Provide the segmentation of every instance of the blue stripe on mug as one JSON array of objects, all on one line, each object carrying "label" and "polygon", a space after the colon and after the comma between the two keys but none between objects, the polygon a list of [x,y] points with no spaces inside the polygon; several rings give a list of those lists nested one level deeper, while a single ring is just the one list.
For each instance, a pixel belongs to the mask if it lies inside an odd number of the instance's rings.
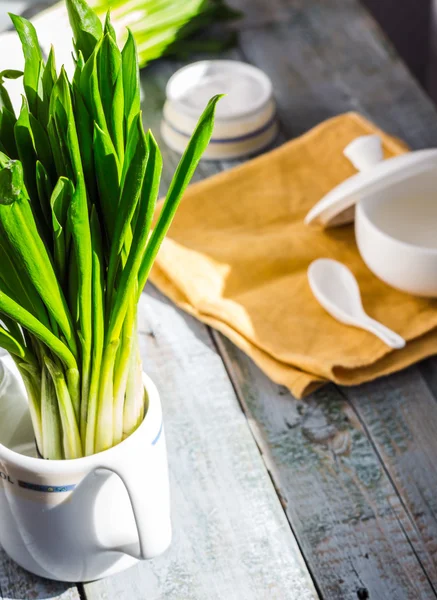
[{"label": "blue stripe on mug", "polygon": [[73,491],[76,487],[76,484],[60,486],[50,486],[35,484],[30,483],[19,480],[18,483],[19,487],[29,490],[37,492],[48,493],[60,493]]},{"label": "blue stripe on mug", "polygon": [[[78,486],[75,484],[60,486],[50,486],[30,483],[18,479],[18,484],[21,488],[37,492],[44,493],[60,493],[71,492]],[[160,438],[162,434],[163,430],[163,422],[161,422],[160,428],[156,436],[152,442],[152,445],[156,445]]]},{"label": "blue stripe on mug", "polygon": [[[274,114],[272,118],[263,126],[252,132],[238,137],[228,138],[213,138],[210,140],[210,144],[222,144],[237,143],[245,141],[251,139],[260,135],[264,133],[276,123],[276,114]],[[192,136],[182,131],[176,127],[169,121],[164,117],[163,119],[167,126],[176,133],[188,139]]]}]

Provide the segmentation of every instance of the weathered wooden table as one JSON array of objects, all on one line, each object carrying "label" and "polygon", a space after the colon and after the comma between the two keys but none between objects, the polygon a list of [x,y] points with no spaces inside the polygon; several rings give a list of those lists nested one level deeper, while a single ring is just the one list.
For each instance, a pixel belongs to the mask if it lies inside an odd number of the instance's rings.
[{"label": "weathered wooden table", "polygon": [[[230,341],[179,311],[149,285],[143,297],[140,331],[145,366],[161,390],[165,412],[173,495],[174,543],[165,556],[106,580],[77,587],[49,582],[29,575],[13,564],[0,550],[0,598],[4,600],[33,599],[74,600],[308,600],[320,597],[327,600],[416,600],[437,598],[437,359],[432,359],[384,380],[354,388],[325,387],[305,401],[296,401],[286,390],[272,383]],[[232,0],[247,13],[240,25],[240,45],[228,55],[259,65],[273,80],[282,130],[280,142],[300,134],[327,117],[349,110],[358,110],[391,133],[399,135],[416,148],[437,145],[437,112],[401,63],[373,21],[356,0]],[[166,81],[179,64],[165,61],[143,72],[146,122],[159,138],[159,123]],[[201,178],[233,165],[227,163],[201,164],[197,177]],[[165,154],[166,174],[172,173],[178,158],[168,150]],[[0,2],[0,7],[23,9],[29,1]]]}]

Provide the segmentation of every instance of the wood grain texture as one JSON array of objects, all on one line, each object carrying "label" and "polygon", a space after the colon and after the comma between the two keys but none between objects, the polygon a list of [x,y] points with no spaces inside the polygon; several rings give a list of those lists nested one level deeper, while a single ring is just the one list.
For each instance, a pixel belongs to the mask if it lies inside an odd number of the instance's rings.
[{"label": "wood grain texture", "polygon": [[54,582],[34,576],[25,571],[8,558],[4,552],[0,547],[0,600],[81,600],[77,588],[73,585]]},{"label": "wood grain texture", "polygon": [[343,396],[334,386],[328,386],[303,401],[295,400],[285,389],[270,382],[248,358],[223,337],[214,333],[249,420],[253,432],[280,495],[294,532],[323,597],[331,600],[359,598],[409,600],[434,598],[435,594],[418,556],[426,553],[425,543],[416,535],[415,526],[357,416]]},{"label": "wood grain texture", "polygon": [[111,599],[146,600],[223,600],[314,600],[317,596],[297,546],[220,358],[205,327],[191,318],[179,312],[149,285],[140,305],[141,350],[145,368],[157,384],[163,403],[171,474],[174,536],[172,547],[164,556],[107,580],[85,585],[87,600]]},{"label": "wood grain texture", "polygon": [[434,379],[437,372],[435,359],[426,361],[419,367],[414,367],[390,377],[358,387],[344,389],[343,394],[366,430],[380,457],[387,475],[396,487],[409,519],[408,534],[411,542],[434,587],[437,588],[437,501],[435,491],[437,487],[437,406],[434,385]]}]

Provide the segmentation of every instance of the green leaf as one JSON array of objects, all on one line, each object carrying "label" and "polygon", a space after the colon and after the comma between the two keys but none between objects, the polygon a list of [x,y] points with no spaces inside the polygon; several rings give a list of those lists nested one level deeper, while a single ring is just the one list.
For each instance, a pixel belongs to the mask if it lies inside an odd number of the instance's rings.
[{"label": "green leaf", "polygon": [[73,248],[75,255],[77,270],[77,293],[79,317],[78,328],[78,333],[82,349],[82,397],[85,402],[88,397],[90,378],[90,373],[92,342],[92,257],[91,236],[86,193],[83,177],[81,177],[77,183],[70,205],[68,213],[69,228],[71,232]]},{"label": "green leaf", "polygon": [[59,176],[67,176],[72,181],[75,186],[83,179],[83,170],[75,119],[72,102],[70,86],[64,68],[62,68],[60,75],[53,89],[51,100],[50,113],[54,123],[54,127],[49,123],[49,133],[52,146],[58,144],[62,156],[63,172],[58,172]]},{"label": "green leaf", "polygon": [[125,125],[126,136],[127,136],[134,118],[140,111],[140,78],[136,43],[132,32],[128,29],[128,38],[122,52],[123,74],[124,105]]},{"label": "green leaf", "polygon": [[34,335],[45,344],[70,368],[77,368],[75,359],[68,347],[62,342],[55,335],[30,313],[23,308],[16,302],[0,290],[0,313],[3,313],[18,323],[24,328]]},{"label": "green leaf", "polygon": [[0,204],[5,205],[11,204],[17,201],[22,193],[22,190],[24,186],[23,173],[22,165],[17,161],[9,161],[7,165],[0,171]]},{"label": "green leaf", "polygon": [[44,216],[45,221],[47,225],[51,224],[50,198],[52,191],[52,185],[48,174],[43,164],[39,161],[37,161],[36,166],[36,180],[38,195],[42,213]]},{"label": "green leaf", "polygon": [[61,177],[58,181],[51,196],[50,203],[51,208],[54,246],[54,257],[55,267],[60,281],[65,282],[66,278],[67,260],[70,242],[67,227],[67,222],[68,210],[71,203],[74,191],[74,187],[69,179]]},{"label": "green leaf", "polygon": [[50,328],[50,322],[44,305],[39,295],[30,280],[26,272],[25,268],[21,266],[5,237],[0,240],[0,259],[2,267],[0,274],[0,288],[16,302],[38,319],[45,327]]},{"label": "green leaf", "polygon": [[15,80],[23,76],[23,72],[19,70],[7,69],[0,72],[0,80],[7,79]]},{"label": "green leaf", "polygon": [[178,206],[202,155],[209,143],[213,131],[216,106],[222,95],[216,95],[210,100],[199,121],[187,147],[181,159],[171,183],[161,212],[158,221],[150,238],[138,277],[139,293],[141,294],[161,244],[170,226]]},{"label": "green leaf", "polygon": [[80,90],[89,114],[93,120],[98,124],[100,128],[109,133],[99,88],[98,65],[98,61],[97,60],[101,44],[99,43],[92,54],[87,61],[82,71],[80,79]]},{"label": "green leaf", "polygon": [[76,44],[76,48],[82,52],[85,62],[90,57],[103,34],[102,25],[97,15],[88,5],[84,0],[66,0],[69,18]]},{"label": "green leaf", "polygon": [[124,106],[123,86],[122,57],[120,52],[115,42],[109,34],[105,34],[99,53],[99,69],[100,95],[108,129],[120,161],[122,163],[124,151],[124,128],[123,124]]},{"label": "green leaf", "polygon": [[75,334],[66,302],[56,277],[51,261],[44,244],[38,232],[28,200],[21,183],[21,193],[18,192],[20,178],[22,179],[21,167],[20,163],[11,161],[10,166],[4,169],[0,174],[0,193],[2,198],[6,197],[8,185],[3,179],[8,176],[10,180],[7,203],[0,203],[0,228],[11,247],[17,260],[26,272],[30,280],[46,306],[49,313],[60,327],[73,353],[76,352]]},{"label": "green leaf", "polygon": [[108,136],[96,123],[94,133],[94,140],[93,145],[96,176],[99,191],[100,207],[103,218],[108,240],[111,241],[113,237],[115,224],[115,219],[120,196],[120,181],[121,175],[119,162],[114,150],[113,144]]},{"label": "green leaf", "polygon": [[50,100],[52,91],[57,79],[54,48],[51,46],[47,62],[42,77],[42,89],[43,99],[38,108],[38,118],[40,119],[42,127],[47,128],[50,115]]},{"label": "green leaf", "polygon": [[42,85],[41,81],[43,69],[42,55],[36,31],[31,22],[19,16],[10,14],[11,19],[22,43],[23,52],[25,60],[24,77],[24,87],[31,112],[37,115],[39,100],[41,97]]},{"label": "green leaf", "polygon": [[141,119],[141,112],[135,119],[131,128],[126,157],[129,157],[129,162],[125,161],[124,170],[122,178],[122,191],[120,203],[116,215],[114,233],[111,245],[108,273],[107,286],[107,293],[112,294],[119,262],[119,257],[126,240],[126,236],[130,228],[131,221],[135,211],[140,196],[143,183],[147,159],[147,143]]},{"label": "green leaf", "polygon": [[85,454],[89,455],[94,453],[94,445],[96,429],[97,411],[98,388],[100,380],[100,371],[103,351],[104,337],[104,300],[103,296],[104,286],[104,274],[105,268],[103,252],[101,232],[97,212],[94,205],[91,211],[92,262],[92,289],[93,329],[92,373],[90,385],[89,401],[87,406],[83,405],[81,420],[81,425],[82,439],[86,439]]},{"label": "green leaf", "polygon": [[162,158],[157,144],[151,132],[148,132],[147,141],[149,151],[146,169],[139,206],[138,217],[127,262],[120,277],[110,319],[109,328],[111,335],[118,336],[123,323],[130,299],[137,293],[137,279],[147,245],[150,230],[158,196],[162,169]]},{"label": "green leaf", "polygon": [[115,30],[114,29],[111,22],[111,17],[110,10],[108,10],[106,15],[104,28],[104,32],[105,36],[106,34],[110,35],[114,42],[117,42]]},{"label": "green leaf", "polygon": [[31,114],[29,114],[29,123],[32,133],[33,141],[37,157],[43,164],[53,177],[55,174],[53,168],[53,158],[49,138],[44,128],[38,120]]},{"label": "green leaf", "polygon": [[73,83],[72,81],[73,86],[79,89],[80,85],[80,79],[83,69],[85,65],[85,61],[83,57],[82,52],[79,50],[77,53],[77,57],[75,60],[75,70],[73,78]]},{"label": "green leaf", "polygon": [[24,178],[27,190],[32,200],[32,205],[36,212],[36,216],[40,221],[42,214],[36,201],[38,197],[36,183],[36,166],[37,156],[34,143],[32,128],[30,122],[30,115],[28,105],[24,97],[19,117],[15,125],[14,130],[15,139],[19,158],[23,166],[24,172]]},{"label": "green leaf", "polygon": [[18,152],[15,140],[14,128],[17,120],[13,111],[11,111],[5,106],[0,114],[0,139],[5,150],[10,158],[14,159],[18,159]]},{"label": "green leaf", "polygon": [[78,138],[83,169],[86,182],[87,191],[90,202],[95,201],[97,194],[97,187],[93,151],[93,121],[90,116],[86,107],[81,93],[78,87],[74,83],[73,88],[73,96],[75,108],[76,124]]},{"label": "green leaf", "polygon": [[6,350],[13,355],[23,358],[26,356],[25,347],[17,341],[7,330],[0,325],[0,346]]},{"label": "green leaf", "polygon": [[68,155],[64,156],[65,151],[61,144],[58,133],[55,116],[50,116],[48,125],[47,129],[48,133],[57,175],[58,177],[62,176],[66,176],[69,168],[69,163],[70,163]]}]

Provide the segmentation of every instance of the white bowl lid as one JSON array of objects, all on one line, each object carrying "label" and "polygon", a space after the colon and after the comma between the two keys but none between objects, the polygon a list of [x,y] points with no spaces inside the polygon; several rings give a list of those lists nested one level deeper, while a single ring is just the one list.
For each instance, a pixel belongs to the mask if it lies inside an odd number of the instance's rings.
[{"label": "white bowl lid", "polygon": [[428,149],[410,152],[389,159],[383,160],[382,144],[379,136],[373,135],[359,137],[344,149],[344,153],[360,172],[345,180],[322,198],[308,213],[305,218],[305,223],[328,227],[347,223],[354,221],[354,213],[353,208],[363,195],[375,193],[388,188],[394,183],[398,183],[420,173],[437,167],[437,149]]},{"label": "white bowl lid", "polygon": [[176,72],[169,80],[166,90],[167,99],[174,104],[184,113],[197,119],[204,109],[209,99],[216,94],[222,93],[227,94],[219,103],[216,110],[216,120],[232,120],[241,118],[260,110],[272,99],[272,85],[270,80],[264,72],[250,64],[231,60],[205,60],[190,64]]}]

